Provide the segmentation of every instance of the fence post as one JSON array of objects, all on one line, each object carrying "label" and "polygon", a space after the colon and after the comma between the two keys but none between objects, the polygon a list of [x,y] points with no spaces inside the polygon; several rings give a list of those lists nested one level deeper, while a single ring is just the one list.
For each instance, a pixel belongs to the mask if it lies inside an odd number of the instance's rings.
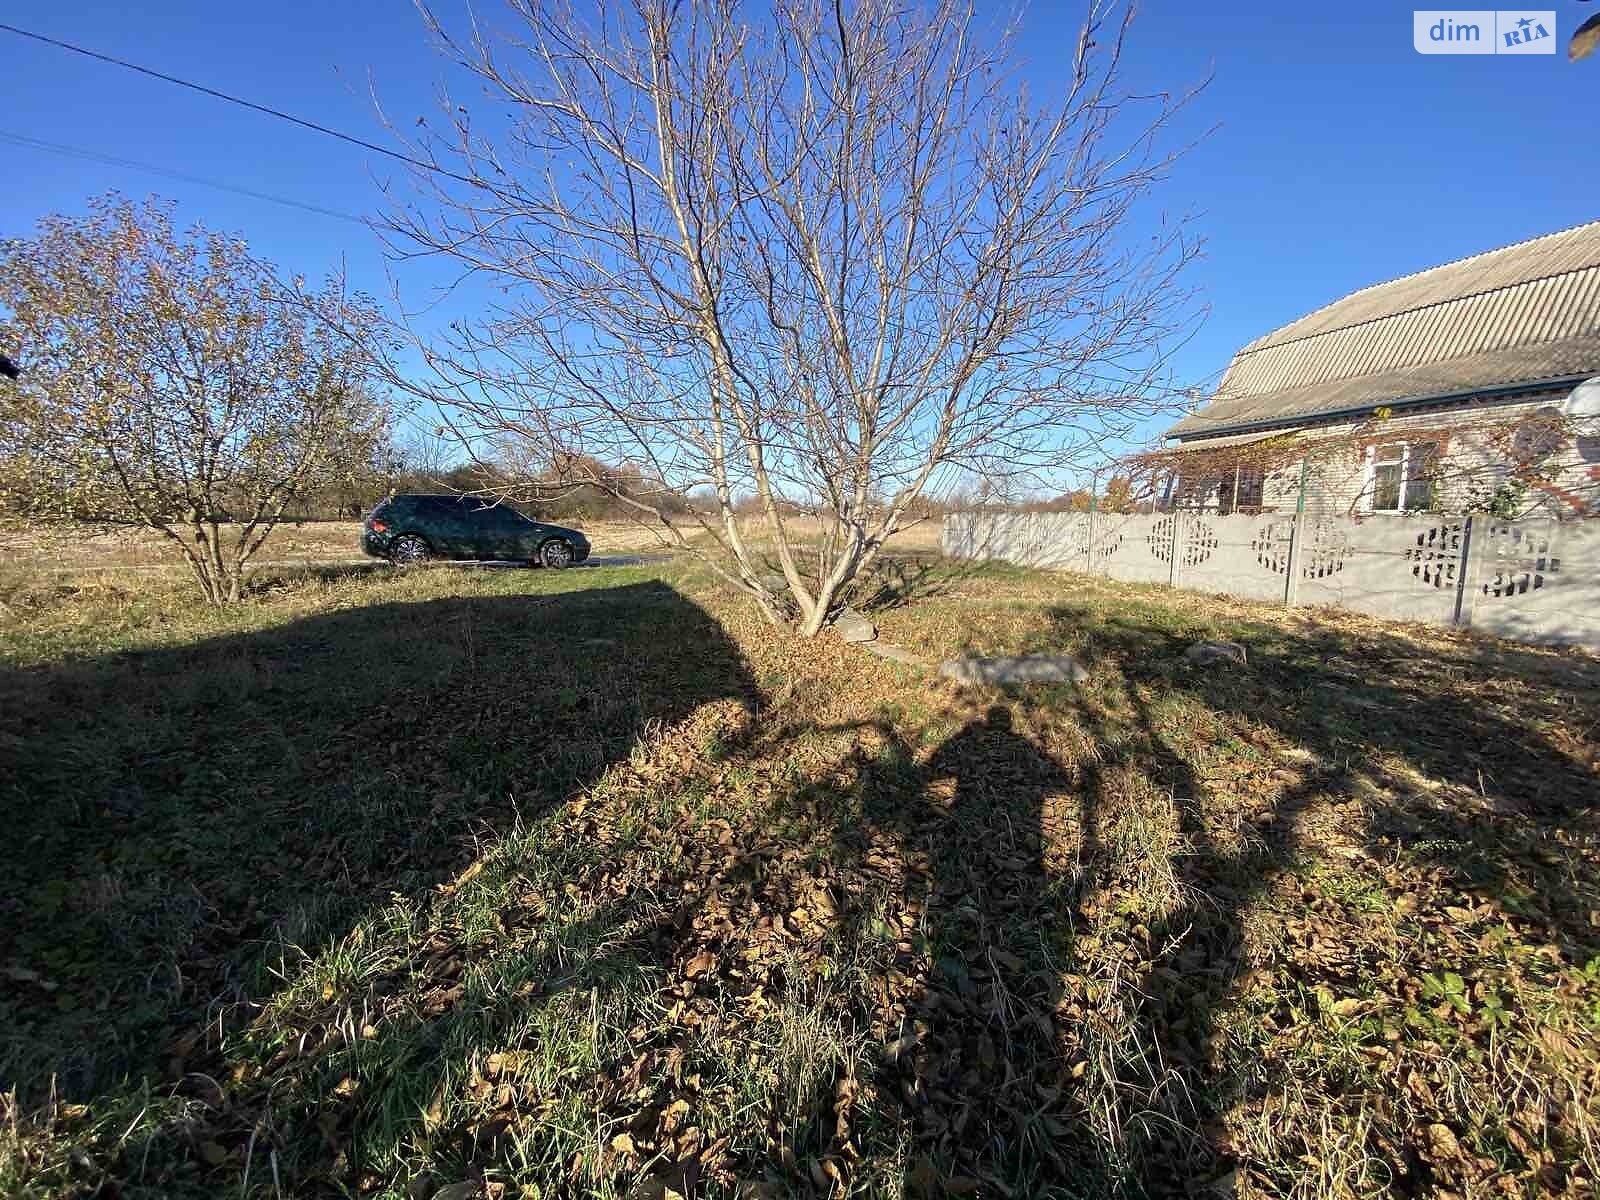
[{"label": "fence post", "polygon": [[1183,542],[1184,510],[1174,508],[1172,516],[1172,536],[1170,545],[1169,586],[1176,589],[1179,585],[1180,575],[1180,555]]},{"label": "fence post", "polygon": [[1291,521],[1283,604],[1287,607],[1297,605],[1306,536],[1306,517],[1303,510],[1296,513]]},{"label": "fence post", "polygon": [[1285,607],[1297,604],[1304,548],[1306,512],[1306,494],[1309,466],[1309,453],[1301,458],[1295,516],[1292,523],[1288,556],[1284,601]]},{"label": "fence post", "polygon": [[1097,525],[1097,514],[1092,500],[1091,507],[1086,519],[1087,523],[1087,532],[1085,548],[1086,556],[1085,573],[1091,575],[1095,574],[1096,559],[1095,552]]},{"label": "fence post", "polygon": [[1487,514],[1471,514],[1463,524],[1461,556],[1457,572],[1457,590],[1453,621],[1457,626],[1471,626],[1479,590],[1483,562],[1488,542],[1488,526],[1490,518]]}]

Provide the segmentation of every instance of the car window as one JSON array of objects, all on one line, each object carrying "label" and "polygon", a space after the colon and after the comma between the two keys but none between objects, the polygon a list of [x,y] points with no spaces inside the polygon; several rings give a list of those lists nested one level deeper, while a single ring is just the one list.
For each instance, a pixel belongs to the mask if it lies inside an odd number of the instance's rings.
[{"label": "car window", "polygon": [[508,505],[478,502],[471,512],[475,520],[496,528],[519,528],[526,524],[526,518]]}]

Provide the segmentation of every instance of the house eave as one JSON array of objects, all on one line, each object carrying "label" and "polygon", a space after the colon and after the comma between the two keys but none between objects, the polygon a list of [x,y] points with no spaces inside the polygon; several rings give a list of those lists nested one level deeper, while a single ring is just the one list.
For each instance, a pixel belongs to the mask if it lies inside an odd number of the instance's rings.
[{"label": "house eave", "polygon": [[1299,428],[1313,424],[1330,423],[1358,417],[1370,417],[1376,409],[1385,408],[1398,410],[1495,398],[1509,398],[1525,394],[1576,386],[1593,376],[1593,371],[1546,378],[1498,384],[1472,389],[1373,402],[1337,410],[1298,414],[1239,422],[1198,432],[1170,432],[1163,436],[1180,442],[1203,441],[1209,438],[1250,432],[1261,432],[1292,427]]}]

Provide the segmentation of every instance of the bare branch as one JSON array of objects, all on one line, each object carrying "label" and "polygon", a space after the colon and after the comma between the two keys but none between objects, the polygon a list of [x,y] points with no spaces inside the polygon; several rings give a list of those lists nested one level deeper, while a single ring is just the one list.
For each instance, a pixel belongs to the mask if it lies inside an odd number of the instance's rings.
[{"label": "bare branch", "polygon": [[[1119,0],[1093,0],[1077,38],[1065,94],[1037,107],[1015,81],[1012,28],[982,29],[968,3],[939,0],[926,12],[889,0],[780,0],[769,14],[746,18],[730,0],[658,0],[602,5],[591,22],[557,0],[515,0],[507,29],[454,35],[432,11],[424,16],[441,50],[510,112],[489,131],[454,106],[445,129],[423,134],[426,154],[480,187],[418,173],[416,201],[389,214],[396,251],[441,255],[498,284],[505,298],[482,316],[423,344],[433,379],[421,387],[487,437],[521,436],[550,458],[644,464],[672,495],[709,487],[717,499],[716,519],[630,498],[643,519],[732,560],[726,572],[773,613],[780,607],[759,554],[735,518],[738,504],[753,496],[803,633],[816,633],[921,494],[979,473],[1035,478],[1072,469],[1179,397],[1168,376],[1168,355],[1197,315],[1179,274],[1199,249],[1183,222],[1135,229],[1177,151],[1165,149],[1170,121],[1189,96],[1131,96],[1117,81],[1132,10]],[[788,525],[795,511],[822,516],[826,535],[802,556]]]}]

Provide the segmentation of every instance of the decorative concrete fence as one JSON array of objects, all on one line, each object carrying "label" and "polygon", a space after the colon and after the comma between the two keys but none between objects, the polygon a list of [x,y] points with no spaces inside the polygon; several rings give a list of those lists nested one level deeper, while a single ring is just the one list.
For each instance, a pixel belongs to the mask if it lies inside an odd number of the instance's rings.
[{"label": "decorative concrete fence", "polygon": [[1179,512],[1150,515],[1080,514],[954,514],[944,520],[943,549],[949,556],[1076,571],[1122,581],[1145,582],[1295,605],[1335,605],[1383,617],[1465,626],[1524,641],[1581,644],[1600,650],[1600,520],[1566,522],[1425,514],[1359,518],[1282,514],[1248,515]]}]

